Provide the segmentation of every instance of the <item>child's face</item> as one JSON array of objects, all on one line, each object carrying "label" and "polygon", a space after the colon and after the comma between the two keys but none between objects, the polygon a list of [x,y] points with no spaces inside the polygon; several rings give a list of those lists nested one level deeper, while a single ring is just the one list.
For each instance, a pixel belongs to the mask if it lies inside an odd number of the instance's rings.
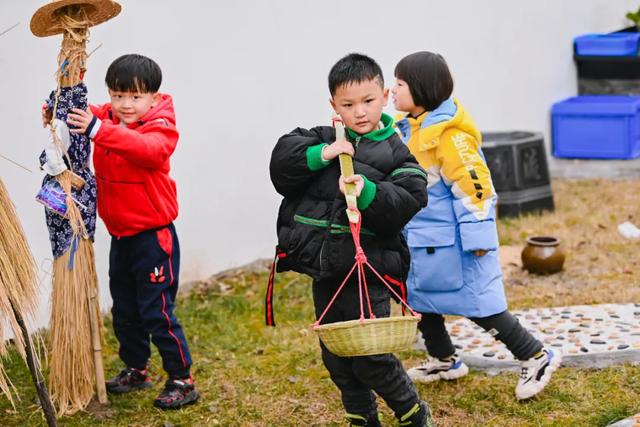
[{"label": "child's face", "polygon": [[341,116],[345,126],[362,135],[370,132],[376,128],[381,118],[383,107],[387,104],[388,98],[388,89],[383,89],[377,79],[373,79],[368,81],[348,83],[338,87],[330,101],[331,106],[334,108],[335,112]]},{"label": "child's face", "polygon": [[160,98],[159,93],[122,92],[109,90],[112,109],[120,121],[128,125],[137,121],[147,113],[152,107],[156,106]]},{"label": "child's face", "polygon": [[407,83],[399,78],[396,78],[396,82],[392,89],[392,99],[394,106],[397,111],[407,112],[415,116],[415,115],[419,114],[425,110],[423,108],[415,105]]}]

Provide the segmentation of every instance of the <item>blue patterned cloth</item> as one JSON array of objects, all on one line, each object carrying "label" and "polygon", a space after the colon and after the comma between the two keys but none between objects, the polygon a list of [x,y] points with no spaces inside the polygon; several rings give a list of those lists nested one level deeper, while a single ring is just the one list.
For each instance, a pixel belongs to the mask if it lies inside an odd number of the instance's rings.
[{"label": "blue patterned cloth", "polygon": [[[89,139],[85,135],[70,134],[71,143],[67,153],[71,164],[70,166],[65,156],[65,162],[70,169],[85,180],[86,184],[80,190],[72,189],[72,197],[84,207],[79,206],[82,217],[89,237],[93,239],[95,233],[96,219],[96,201],[97,195],[95,178],[90,169],[90,162],[91,148]],[[65,253],[70,247],[72,242],[72,231],[69,221],[51,210],[45,208],[45,215],[54,257],[58,257]],[[75,86],[61,88],[56,113],[56,118],[66,122],[67,116],[71,108],[87,109],[87,90],[85,85],[82,83]],[[55,90],[47,101],[48,108],[53,108],[55,100]],[[43,185],[50,181],[55,180],[54,176],[46,175],[43,181]],[[46,161],[46,155],[43,151],[39,159],[42,166]]]}]

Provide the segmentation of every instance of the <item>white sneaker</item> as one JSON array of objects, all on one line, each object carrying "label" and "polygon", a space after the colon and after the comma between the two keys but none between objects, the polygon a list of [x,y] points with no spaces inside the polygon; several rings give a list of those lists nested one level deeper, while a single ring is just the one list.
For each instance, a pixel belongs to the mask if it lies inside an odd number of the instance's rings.
[{"label": "white sneaker", "polygon": [[448,359],[440,359],[429,356],[427,358],[422,364],[408,370],[407,373],[414,382],[421,383],[428,383],[442,379],[447,380],[453,380],[462,377],[468,373],[468,367],[460,359],[457,355],[455,355]]},{"label": "white sneaker", "polygon": [[560,365],[562,360],[562,354],[558,351],[555,352],[551,349],[543,348],[539,355],[521,363],[521,371],[519,380],[515,390],[516,398],[519,400],[529,399],[543,390],[548,383],[554,371],[556,371]]}]

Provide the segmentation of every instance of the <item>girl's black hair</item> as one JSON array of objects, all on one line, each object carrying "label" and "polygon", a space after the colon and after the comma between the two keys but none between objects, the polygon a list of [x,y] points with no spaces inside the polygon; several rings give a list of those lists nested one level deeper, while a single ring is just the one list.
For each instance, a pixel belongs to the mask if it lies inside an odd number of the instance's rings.
[{"label": "girl's black hair", "polygon": [[384,81],[382,71],[379,65],[371,58],[365,55],[356,53],[351,53],[340,59],[331,69],[329,73],[328,80],[329,89],[332,96],[334,96],[337,88],[343,85],[351,83],[359,83],[376,79],[384,89]]},{"label": "girl's black hair", "polygon": [[137,54],[128,54],[120,57],[113,61],[107,71],[105,81],[107,86],[110,90],[124,92],[157,93],[160,87],[162,79],[162,73],[160,68],[156,62],[145,56]]},{"label": "girl's black hair", "polygon": [[395,77],[404,81],[408,84],[409,89],[415,105],[423,107],[428,111],[432,111],[452,95],[453,87],[453,79],[445,60],[440,54],[424,51],[411,54],[403,58],[396,66],[394,73]]}]

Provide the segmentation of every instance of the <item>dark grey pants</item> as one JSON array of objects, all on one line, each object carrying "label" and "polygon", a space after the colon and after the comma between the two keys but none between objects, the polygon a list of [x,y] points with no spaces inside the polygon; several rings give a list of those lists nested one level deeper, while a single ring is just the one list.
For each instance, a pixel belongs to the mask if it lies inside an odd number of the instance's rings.
[{"label": "dark grey pants", "polygon": [[[399,360],[392,354],[352,357],[340,357],[330,352],[321,342],[322,360],[333,381],[341,392],[345,412],[369,417],[378,412],[374,392],[381,396],[398,417],[408,412],[420,399],[414,386]],[[360,307],[357,280],[352,277],[343,289],[323,319],[322,324],[356,319],[360,318]],[[390,291],[376,278],[368,277],[368,286],[373,312],[376,317],[390,317]],[[313,295],[316,317],[319,318],[340,285],[341,281],[313,281]],[[369,317],[369,311],[365,301],[365,317]]]},{"label": "dark grey pants", "polygon": [[[517,360],[527,360],[543,348],[543,344],[527,331],[508,310],[498,314],[482,318],[468,318],[495,337],[494,338],[504,343]],[[422,313],[422,318],[417,327],[422,333],[429,355],[440,359],[448,357],[454,354],[455,350],[445,326],[444,318],[441,314],[429,313]]]}]

